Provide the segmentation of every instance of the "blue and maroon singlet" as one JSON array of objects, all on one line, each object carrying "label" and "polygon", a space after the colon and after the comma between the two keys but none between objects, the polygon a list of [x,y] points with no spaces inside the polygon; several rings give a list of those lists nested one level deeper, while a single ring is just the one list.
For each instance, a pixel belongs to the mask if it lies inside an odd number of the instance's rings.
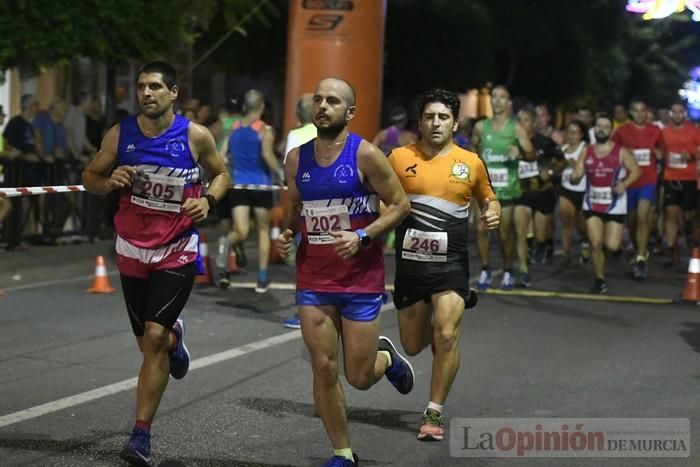
[{"label": "blue and maroon singlet", "polygon": [[199,254],[199,237],[191,219],[181,212],[181,207],[186,198],[200,198],[202,189],[200,178],[200,170],[190,150],[188,138],[188,120],[176,114],[172,124],[167,131],[155,138],[148,138],[141,132],[135,115],[121,121],[118,148],[118,166],[127,165],[135,167],[139,173],[134,177],[131,189],[121,189],[118,211],[113,221],[118,235],[116,246],[119,270],[123,275],[146,278],[150,270],[176,268],[195,261],[201,270],[201,258]]},{"label": "blue and maroon singlet", "polygon": [[362,140],[360,136],[350,133],[343,149],[336,161],[328,167],[319,167],[314,158],[314,139],[300,147],[298,170],[295,179],[302,203],[301,226],[302,240],[297,251],[297,290],[310,290],[320,292],[349,293],[384,293],[384,260],[380,241],[373,241],[369,247],[361,249],[358,254],[347,260],[342,260],[336,253],[332,244],[334,238],[327,233],[331,231],[343,230],[352,231],[366,227],[379,216],[379,197],[364,186],[358,172],[357,152]]}]

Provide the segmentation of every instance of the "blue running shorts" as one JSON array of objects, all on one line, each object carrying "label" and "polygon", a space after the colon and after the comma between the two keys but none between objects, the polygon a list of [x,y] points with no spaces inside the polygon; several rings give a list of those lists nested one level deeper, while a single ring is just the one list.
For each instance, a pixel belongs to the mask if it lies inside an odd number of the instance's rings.
[{"label": "blue running shorts", "polygon": [[342,317],[348,320],[355,321],[367,322],[375,320],[379,314],[381,308],[387,301],[387,294],[383,293],[342,293],[320,292],[308,290],[296,290],[296,305],[301,306],[307,305],[314,306],[334,306],[340,313]]}]

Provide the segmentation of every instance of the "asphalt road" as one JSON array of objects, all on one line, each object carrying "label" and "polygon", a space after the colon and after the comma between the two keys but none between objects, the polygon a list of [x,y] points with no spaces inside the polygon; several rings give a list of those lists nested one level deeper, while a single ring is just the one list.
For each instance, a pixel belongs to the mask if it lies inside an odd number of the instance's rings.
[{"label": "asphalt road", "polygon": [[[444,411],[448,418],[690,418],[690,458],[529,458],[507,459],[451,457],[450,440],[428,444],[415,441],[421,413],[427,403],[431,360],[429,351],[411,359],[418,377],[412,394],[401,396],[384,380],[368,391],[358,391],[345,384],[352,443],[362,466],[700,466],[700,436],[693,429],[700,420],[700,309],[694,305],[636,303],[532,296],[483,294],[478,307],[464,315],[461,340],[461,368]],[[7,293],[0,301],[0,466],[122,466],[117,457],[133,424],[134,381],[141,360],[128,324],[109,242],[103,243],[53,247],[34,247],[28,251],[0,252],[0,286]],[[255,294],[251,288],[238,287],[223,291],[209,286],[195,289],[184,314],[188,324],[187,341],[194,367],[183,381],[171,380],[153,427],[154,466],[318,466],[330,455],[330,446],[313,406],[310,363],[299,332],[282,328],[281,322],[295,312],[292,290],[293,268],[277,264],[269,271],[275,287],[266,294]],[[640,285],[628,278],[621,260],[610,277],[610,295],[663,299],[678,297],[685,283],[684,267],[668,269],[652,261],[649,281]],[[593,278],[588,267],[561,271],[554,265],[533,267],[533,289],[560,292],[586,292]],[[111,284],[118,292],[104,295],[87,294],[97,253],[106,255]],[[389,304],[382,315],[382,331],[398,343],[397,313]],[[239,286],[255,280],[255,270],[234,277]],[[392,262],[389,257],[387,275],[391,278]]]}]

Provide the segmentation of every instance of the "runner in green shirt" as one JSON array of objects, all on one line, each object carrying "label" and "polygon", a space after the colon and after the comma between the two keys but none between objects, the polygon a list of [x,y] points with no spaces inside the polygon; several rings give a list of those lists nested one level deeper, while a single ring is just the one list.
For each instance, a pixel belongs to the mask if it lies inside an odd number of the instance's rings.
[{"label": "runner in green shirt", "polygon": [[[499,235],[504,271],[501,284],[502,289],[511,290],[515,282],[512,272],[512,268],[515,246],[513,226],[515,200],[521,196],[520,183],[518,176],[519,160],[533,160],[537,157],[532,144],[523,128],[511,116],[510,94],[506,86],[498,85],[491,90],[491,100],[493,117],[476,123],[473,135],[473,144],[487,167],[493,188],[502,207]],[[482,267],[482,271],[476,287],[483,290],[489,287],[492,277],[489,262],[489,240],[487,230],[480,225],[478,230],[477,241]]]}]

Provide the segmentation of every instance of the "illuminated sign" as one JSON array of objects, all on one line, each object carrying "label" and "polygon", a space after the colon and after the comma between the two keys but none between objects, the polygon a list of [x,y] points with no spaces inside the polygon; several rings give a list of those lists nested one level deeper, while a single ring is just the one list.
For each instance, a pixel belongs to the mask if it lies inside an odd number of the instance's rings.
[{"label": "illuminated sign", "polygon": [[675,13],[679,13],[687,10],[691,11],[693,21],[700,21],[700,0],[627,0],[626,10],[633,13],[642,14],[643,19],[648,20],[665,18]]},{"label": "illuminated sign", "polygon": [[695,67],[690,72],[690,79],[684,83],[684,88],[679,90],[679,94],[683,99],[687,101],[689,117],[694,120],[700,120],[700,67]]}]

